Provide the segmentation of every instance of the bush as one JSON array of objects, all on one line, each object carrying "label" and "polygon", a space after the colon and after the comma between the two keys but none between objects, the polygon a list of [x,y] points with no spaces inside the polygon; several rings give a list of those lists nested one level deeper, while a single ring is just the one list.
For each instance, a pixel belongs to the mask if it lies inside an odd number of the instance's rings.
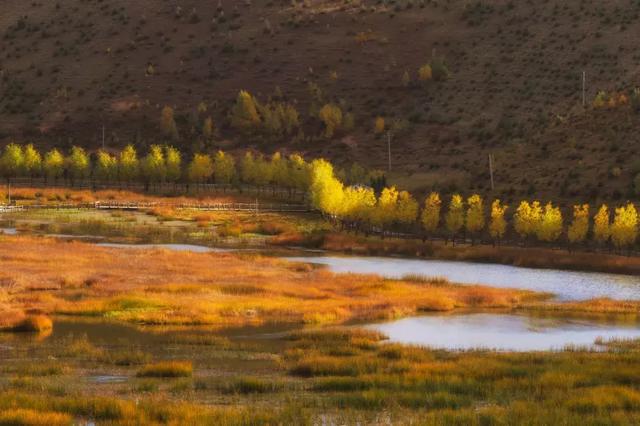
[{"label": "bush", "polygon": [[20,332],[42,332],[50,330],[53,328],[53,323],[51,319],[46,316],[42,315],[35,315],[26,318],[16,325],[13,329],[13,331]]}]

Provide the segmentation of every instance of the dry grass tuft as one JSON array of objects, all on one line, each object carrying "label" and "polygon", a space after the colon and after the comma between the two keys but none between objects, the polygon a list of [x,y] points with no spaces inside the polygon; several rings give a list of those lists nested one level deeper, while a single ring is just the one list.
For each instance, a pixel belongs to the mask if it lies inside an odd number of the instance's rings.
[{"label": "dry grass tuft", "polygon": [[137,377],[162,377],[166,378],[189,377],[193,374],[193,367],[191,361],[165,361],[146,365],[137,373]]}]

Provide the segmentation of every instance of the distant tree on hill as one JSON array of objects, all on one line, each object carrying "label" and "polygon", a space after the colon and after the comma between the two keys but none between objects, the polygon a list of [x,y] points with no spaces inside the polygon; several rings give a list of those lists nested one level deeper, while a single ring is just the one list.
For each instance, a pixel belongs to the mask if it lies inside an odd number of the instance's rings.
[{"label": "distant tree on hill", "polygon": [[255,131],[259,126],[261,122],[261,118],[258,112],[258,102],[253,96],[246,91],[240,91],[236,100],[236,102],[231,111],[230,119],[232,127],[233,127],[237,130],[247,133]]},{"label": "distant tree on hill", "polygon": [[215,132],[215,128],[213,120],[211,117],[207,117],[204,121],[202,128],[202,133],[204,138],[208,140],[211,140],[214,136]]},{"label": "distant tree on hill", "polygon": [[319,113],[319,118],[323,123],[325,127],[324,136],[328,138],[332,138],[337,130],[342,126],[343,122],[343,115],[342,111],[340,107],[334,104],[327,104],[322,107]]},{"label": "distant tree on hill", "polygon": [[383,117],[377,116],[374,122],[374,133],[377,135],[384,133],[385,129],[385,120]]},{"label": "distant tree on hill", "polygon": [[418,71],[418,79],[423,82],[429,81],[433,79],[433,72],[432,68],[430,64],[426,64],[422,66],[421,66]]},{"label": "distant tree on hill", "polygon": [[174,116],[174,110],[169,106],[165,106],[161,112],[161,128],[163,133],[165,137],[171,140],[178,140],[178,132],[177,127]]}]

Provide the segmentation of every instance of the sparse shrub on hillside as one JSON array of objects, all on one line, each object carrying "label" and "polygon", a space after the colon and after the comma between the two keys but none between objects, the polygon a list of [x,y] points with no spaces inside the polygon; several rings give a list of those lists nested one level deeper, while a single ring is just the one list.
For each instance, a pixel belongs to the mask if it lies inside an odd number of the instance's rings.
[{"label": "sparse shrub on hillside", "polygon": [[384,118],[379,116],[378,118],[377,116],[374,122],[374,133],[377,135],[384,133],[385,129],[385,120]]},{"label": "sparse shrub on hillside", "polygon": [[423,82],[432,80],[433,76],[433,72],[431,66],[432,65],[426,64],[419,68],[418,73],[419,80]]},{"label": "sparse shrub on hillside", "polygon": [[401,83],[403,87],[409,87],[409,86],[411,83],[411,78],[409,73],[406,69],[403,74],[401,79]]},{"label": "sparse shrub on hillside", "polygon": [[327,104],[322,107],[319,113],[319,118],[323,123],[325,128],[324,132],[324,136],[328,138],[332,138],[337,130],[339,130],[343,123],[343,113],[340,107],[334,104]]},{"label": "sparse shrub on hillside", "polygon": [[215,132],[215,126],[212,117],[208,117],[204,120],[202,128],[202,134],[205,139],[209,140],[213,139]]},{"label": "sparse shrub on hillside", "polygon": [[161,118],[160,122],[162,133],[163,131],[164,136],[172,140],[178,140],[178,132],[177,127],[174,116],[174,109],[166,105],[161,112]]},{"label": "sparse shrub on hillside", "polygon": [[450,72],[443,58],[432,58],[430,65],[432,72],[433,79],[436,81],[442,81],[448,79],[450,75]]},{"label": "sparse shrub on hillside", "polygon": [[632,92],[630,97],[630,101],[632,109],[637,113],[640,113],[640,88],[635,88]]}]

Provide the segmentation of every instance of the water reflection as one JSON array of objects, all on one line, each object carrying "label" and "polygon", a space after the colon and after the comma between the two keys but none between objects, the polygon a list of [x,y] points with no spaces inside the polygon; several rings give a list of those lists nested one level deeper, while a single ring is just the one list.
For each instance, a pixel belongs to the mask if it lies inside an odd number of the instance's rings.
[{"label": "water reflection", "polygon": [[614,338],[621,339],[640,338],[640,328],[634,324],[616,324],[584,320],[549,318],[540,318],[517,315],[479,313],[475,314],[445,315],[433,315],[407,318],[385,323],[367,325],[366,328],[377,330],[388,336],[391,342],[420,345],[428,347],[455,350],[464,350],[482,348],[506,351],[537,351],[560,350],[568,346],[587,347],[597,349],[594,343],[597,338],[610,339]]}]

